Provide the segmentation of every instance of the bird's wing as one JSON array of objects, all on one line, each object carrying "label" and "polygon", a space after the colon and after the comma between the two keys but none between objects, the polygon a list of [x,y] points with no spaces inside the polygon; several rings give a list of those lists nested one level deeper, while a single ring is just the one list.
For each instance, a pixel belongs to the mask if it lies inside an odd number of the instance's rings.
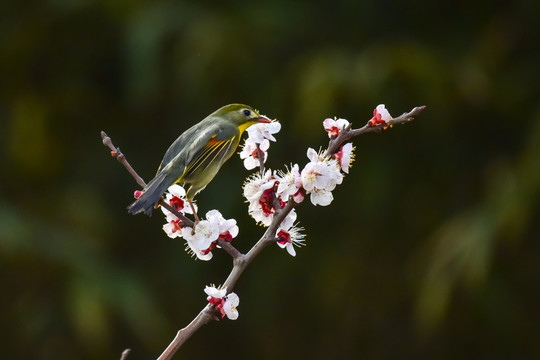
[{"label": "bird's wing", "polygon": [[238,142],[237,136],[239,135],[238,128],[234,125],[218,121],[212,117],[208,117],[196,126],[185,131],[169,148],[166,153],[158,170],[158,173],[169,165],[175,168],[178,173],[179,179],[187,178],[197,170],[202,170],[214,160],[218,159],[228,153],[228,150]]},{"label": "bird's wing", "polygon": [[221,140],[218,140],[219,136],[217,134],[208,141],[203,148],[198,151],[192,159],[188,162],[184,172],[181,178],[188,178],[195,173],[199,171],[203,171],[208,165],[215,161],[218,161],[225,156],[236,141],[235,136]]},{"label": "bird's wing", "polygon": [[217,134],[219,130],[219,126],[214,124],[207,118],[197,125],[202,125],[200,126],[193,126],[180,135],[170,146],[166,152],[160,165],[157,172],[158,173],[170,163],[175,157],[184,160],[185,164],[184,165],[189,163],[189,159],[205,145],[207,141]]}]

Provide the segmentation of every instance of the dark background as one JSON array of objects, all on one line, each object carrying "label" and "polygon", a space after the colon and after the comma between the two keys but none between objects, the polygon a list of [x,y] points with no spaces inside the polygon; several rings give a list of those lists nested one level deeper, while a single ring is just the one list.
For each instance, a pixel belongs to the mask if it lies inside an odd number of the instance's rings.
[{"label": "dark background", "polygon": [[[232,265],[229,256],[217,250],[212,262],[194,261],[185,253],[183,241],[168,239],[162,231],[163,216],[129,216],[125,210],[138,186],[101,143],[100,130],[105,130],[146,180],[151,178],[169,144],[184,130],[224,104],[242,101],[283,123],[266,165],[278,170],[291,162],[306,163],[306,148],[326,146],[328,139],[321,125],[324,118],[338,115],[362,127],[376,105],[383,102],[394,116],[422,104],[428,108],[417,121],[379,133],[355,138],[356,162],[342,185],[334,191],[335,201],[328,207],[315,207],[306,202],[297,209],[309,243],[293,258],[275,245],[263,251],[235,287],[241,299],[239,320],[208,324],[185,344],[176,358],[220,359],[527,359],[540,358],[540,243],[540,107],[538,87],[540,80],[540,1],[344,1],[320,2],[271,0],[222,2],[49,0],[2,2],[0,16],[0,359],[117,359],[124,348],[134,349],[130,359],[154,359],[205,304],[204,285],[223,282]],[[241,225],[236,247],[245,252],[264,231],[249,218],[240,187],[248,173],[235,155],[197,200],[203,214],[214,207]]]}]

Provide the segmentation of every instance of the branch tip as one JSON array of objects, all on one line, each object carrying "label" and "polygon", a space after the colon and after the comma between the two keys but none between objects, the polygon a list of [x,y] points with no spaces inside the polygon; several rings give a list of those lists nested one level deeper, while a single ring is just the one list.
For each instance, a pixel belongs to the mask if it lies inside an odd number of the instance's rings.
[{"label": "branch tip", "polygon": [[131,349],[126,349],[122,352],[120,360],[126,360],[130,353],[131,353]]}]

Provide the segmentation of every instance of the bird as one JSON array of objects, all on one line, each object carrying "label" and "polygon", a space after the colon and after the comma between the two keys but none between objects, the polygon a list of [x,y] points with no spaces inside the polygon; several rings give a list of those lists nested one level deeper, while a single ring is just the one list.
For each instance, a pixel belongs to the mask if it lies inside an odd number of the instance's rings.
[{"label": "bird", "polygon": [[252,125],[259,123],[271,123],[270,119],[265,116],[260,115],[258,111],[248,105],[240,104],[229,104],[220,108],[184,132],[170,145],[163,158],[155,176],[144,188],[141,196],[128,207],[128,213],[135,214],[142,212],[150,216],[165,191],[172,185],[178,183],[190,186],[186,192],[186,199],[190,205],[195,218],[195,223],[200,222],[192,203],[194,197],[210,183],[222,166],[235,152],[239,144],[241,136],[246,129]]}]

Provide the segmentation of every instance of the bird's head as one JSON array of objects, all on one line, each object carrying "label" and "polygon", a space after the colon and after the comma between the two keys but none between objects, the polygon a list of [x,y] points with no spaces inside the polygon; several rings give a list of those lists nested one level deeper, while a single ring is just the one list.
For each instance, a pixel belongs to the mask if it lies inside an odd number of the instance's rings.
[{"label": "bird's head", "polygon": [[247,105],[239,104],[231,104],[223,107],[219,109],[215,112],[215,115],[237,126],[240,132],[241,133],[250,126],[257,123],[270,123],[271,121],[267,117],[260,115],[258,111]]}]

